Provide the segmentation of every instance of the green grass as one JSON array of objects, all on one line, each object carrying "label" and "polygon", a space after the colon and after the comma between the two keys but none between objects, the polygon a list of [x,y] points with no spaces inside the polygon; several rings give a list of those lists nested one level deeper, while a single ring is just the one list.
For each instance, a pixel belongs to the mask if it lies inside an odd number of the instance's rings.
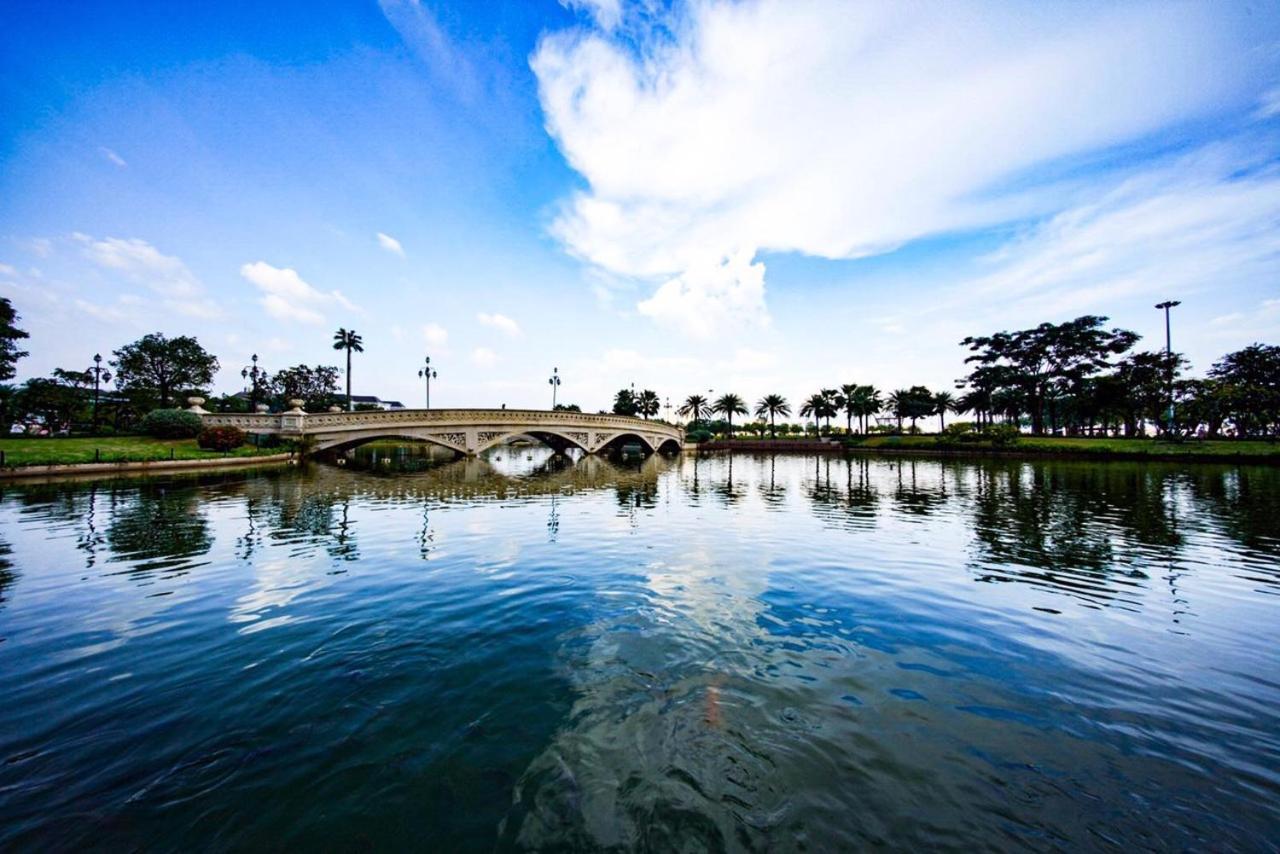
[{"label": "green grass", "polygon": [[0,448],[4,453],[4,466],[13,467],[101,462],[134,462],[176,459],[183,460],[218,459],[225,457],[248,457],[285,452],[285,447],[257,449],[251,443],[225,454],[199,448],[194,439],[176,440],[163,440],[137,436],[112,436],[106,437],[48,438],[0,438]]},{"label": "green grass", "polygon": [[1228,460],[1232,458],[1272,458],[1280,463],[1280,443],[1257,440],[1191,440],[1173,442],[1152,438],[1078,438],[1021,436],[1012,446],[994,448],[990,442],[954,443],[940,444],[933,435],[907,436],[886,435],[850,440],[849,445],[856,448],[889,450],[893,449],[990,452],[995,451],[1014,454],[1023,452],[1104,457],[1174,457],[1200,458],[1210,457]]}]

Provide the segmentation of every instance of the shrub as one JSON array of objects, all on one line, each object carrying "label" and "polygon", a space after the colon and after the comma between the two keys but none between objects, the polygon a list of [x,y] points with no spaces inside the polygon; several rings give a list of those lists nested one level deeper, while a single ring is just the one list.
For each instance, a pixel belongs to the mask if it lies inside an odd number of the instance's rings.
[{"label": "shrub", "polygon": [[232,426],[215,426],[206,428],[200,432],[197,438],[197,444],[204,449],[225,452],[235,449],[246,443],[247,435],[243,430]]},{"label": "shrub", "polygon": [[708,429],[696,429],[686,433],[686,440],[692,442],[700,444],[711,440],[712,434]]},{"label": "shrub", "polygon": [[199,416],[189,411],[174,409],[160,409],[151,411],[144,416],[139,425],[141,432],[154,438],[171,439],[182,439],[195,437],[200,433],[202,423]]},{"label": "shrub", "polygon": [[982,436],[989,441],[996,447],[1007,447],[1016,443],[1020,436],[1020,431],[1015,425],[1007,424],[993,424],[985,427],[982,432]]}]

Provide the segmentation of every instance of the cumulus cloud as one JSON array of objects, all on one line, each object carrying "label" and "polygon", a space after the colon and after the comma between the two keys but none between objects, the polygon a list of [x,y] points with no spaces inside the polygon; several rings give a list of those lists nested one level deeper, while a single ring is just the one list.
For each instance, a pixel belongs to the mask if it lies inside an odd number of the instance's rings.
[{"label": "cumulus cloud", "polygon": [[436,323],[426,323],[422,328],[423,338],[429,346],[440,348],[447,346],[449,336],[446,328]]},{"label": "cumulus cloud", "polygon": [[517,322],[511,318],[499,313],[482,313],[477,313],[477,319],[481,324],[498,330],[511,337],[517,337],[521,335],[521,330]]},{"label": "cumulus cloud", "polygon": [[146,287],[162,297],[164,308],[186,316],[212,319],[221,316],[221,310],[205,293],[203,285],[191,270],[176,256],[165,255],[147,241],[138,238],[126,239],[110,237],[98,240],[86,235],[77,233],[74,238],[83,244],[85,256],[97,266],[115,272],[126,280]]},{"label": "cumulus cloud", "polygon": [[978,15],[966,4],[847,3],[842,0],[762,0],[733,4],[701,0],[647,32],[576,29],[545,36],[532,59],[548,129],[588,188],[567,199],[551,230],[572,254],[611,273],[653,281],[657,291],[639,306],[644,314],[705,335],[745,321],[756,326],[767,322],[760,252],[796,252],[833,260],[887,252],[911,240],[1054,213],[1062,191],[1026,180],[1033,169],[1129,141],[1228,104],[1252,102],[1255,54],[1243,54],[1233,32],[1209,4],[1106,4],[985,6]]},{"label": "cumulus cloud", "polygon": [[268,314],[277,319],[308,324],[320,324],[325,321],[324,310],[335,306],[351,311],[360,311],[339,290],[333,290],[325,293],[318,290],[301,278],[297,272],[290,268],[277,268],[262,261],[242,265],[240,272],[242,276],[257,287],[262,293],[259,302]]},{"label": "cumulus cloud", "polygon": [[406,256],[401,243],[395,238],[379,231],[376,236],[380,247],[389,252],[397,255],[403,258]]},{"label": "cumulus cloud", "polygon": [[609,31],[616,29],[622,21],[623,13],[622,0],[561,0],[562,5],[567,8],[585,11],[602,30]]},{"label": "cumulus cloud", "polygon": [[485,368],[494,366],[499,360],[498,355],[491,349],[484,347],[477,347],[472,352],[471,357],[474,364],[479,367]]}]

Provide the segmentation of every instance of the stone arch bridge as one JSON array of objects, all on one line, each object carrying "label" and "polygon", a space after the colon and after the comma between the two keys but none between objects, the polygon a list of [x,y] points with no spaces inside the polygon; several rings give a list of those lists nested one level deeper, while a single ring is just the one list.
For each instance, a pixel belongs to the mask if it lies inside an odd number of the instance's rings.
[{"label": "stone arch bridge", "polygon": [[234,426],[251,433],[297,439],[310,436],[316,451],[339,450],[379,439],[404,439],[431,442],[465,455],[474,455],[516,437],[530,437],[561,451],[577,447],[590,455],[635,442],[647,452],[674,452],[680,450],[683,437],[681,429],[672,425],[625,416],[558,411],[501,409],[442,409],[305,413],[298,407],[279,413],[211,413],[201,408],[202,399],[191,398],[191,410],[201,416],[204,426]]}]

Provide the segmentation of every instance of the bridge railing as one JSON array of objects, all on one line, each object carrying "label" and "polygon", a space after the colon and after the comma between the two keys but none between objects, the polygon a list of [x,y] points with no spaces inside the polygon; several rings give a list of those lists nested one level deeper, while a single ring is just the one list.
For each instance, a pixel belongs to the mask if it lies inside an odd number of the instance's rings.
[{"label": "bridge railing", "polygon": [[561,427],[568,425],[623,431],[643,431],[666,435],[679,440],[683,435],[682,428],[665,422],[618,415],[573,412],[561,410],[493,409],[472,408],[462,409],[436,409],[372,410],[308,413],[302,410],[300,401],[291,401],[292,409],[277,413],[259,411],[254,413],[212,413],[202,408],[203,398],[189,398],[190,410],[200,415],[207,426],[233,426],[255,433],[303,434],[308,432],[388,427],[396,425],[436,426],[489,425],[535,426],[539,424]]}]

